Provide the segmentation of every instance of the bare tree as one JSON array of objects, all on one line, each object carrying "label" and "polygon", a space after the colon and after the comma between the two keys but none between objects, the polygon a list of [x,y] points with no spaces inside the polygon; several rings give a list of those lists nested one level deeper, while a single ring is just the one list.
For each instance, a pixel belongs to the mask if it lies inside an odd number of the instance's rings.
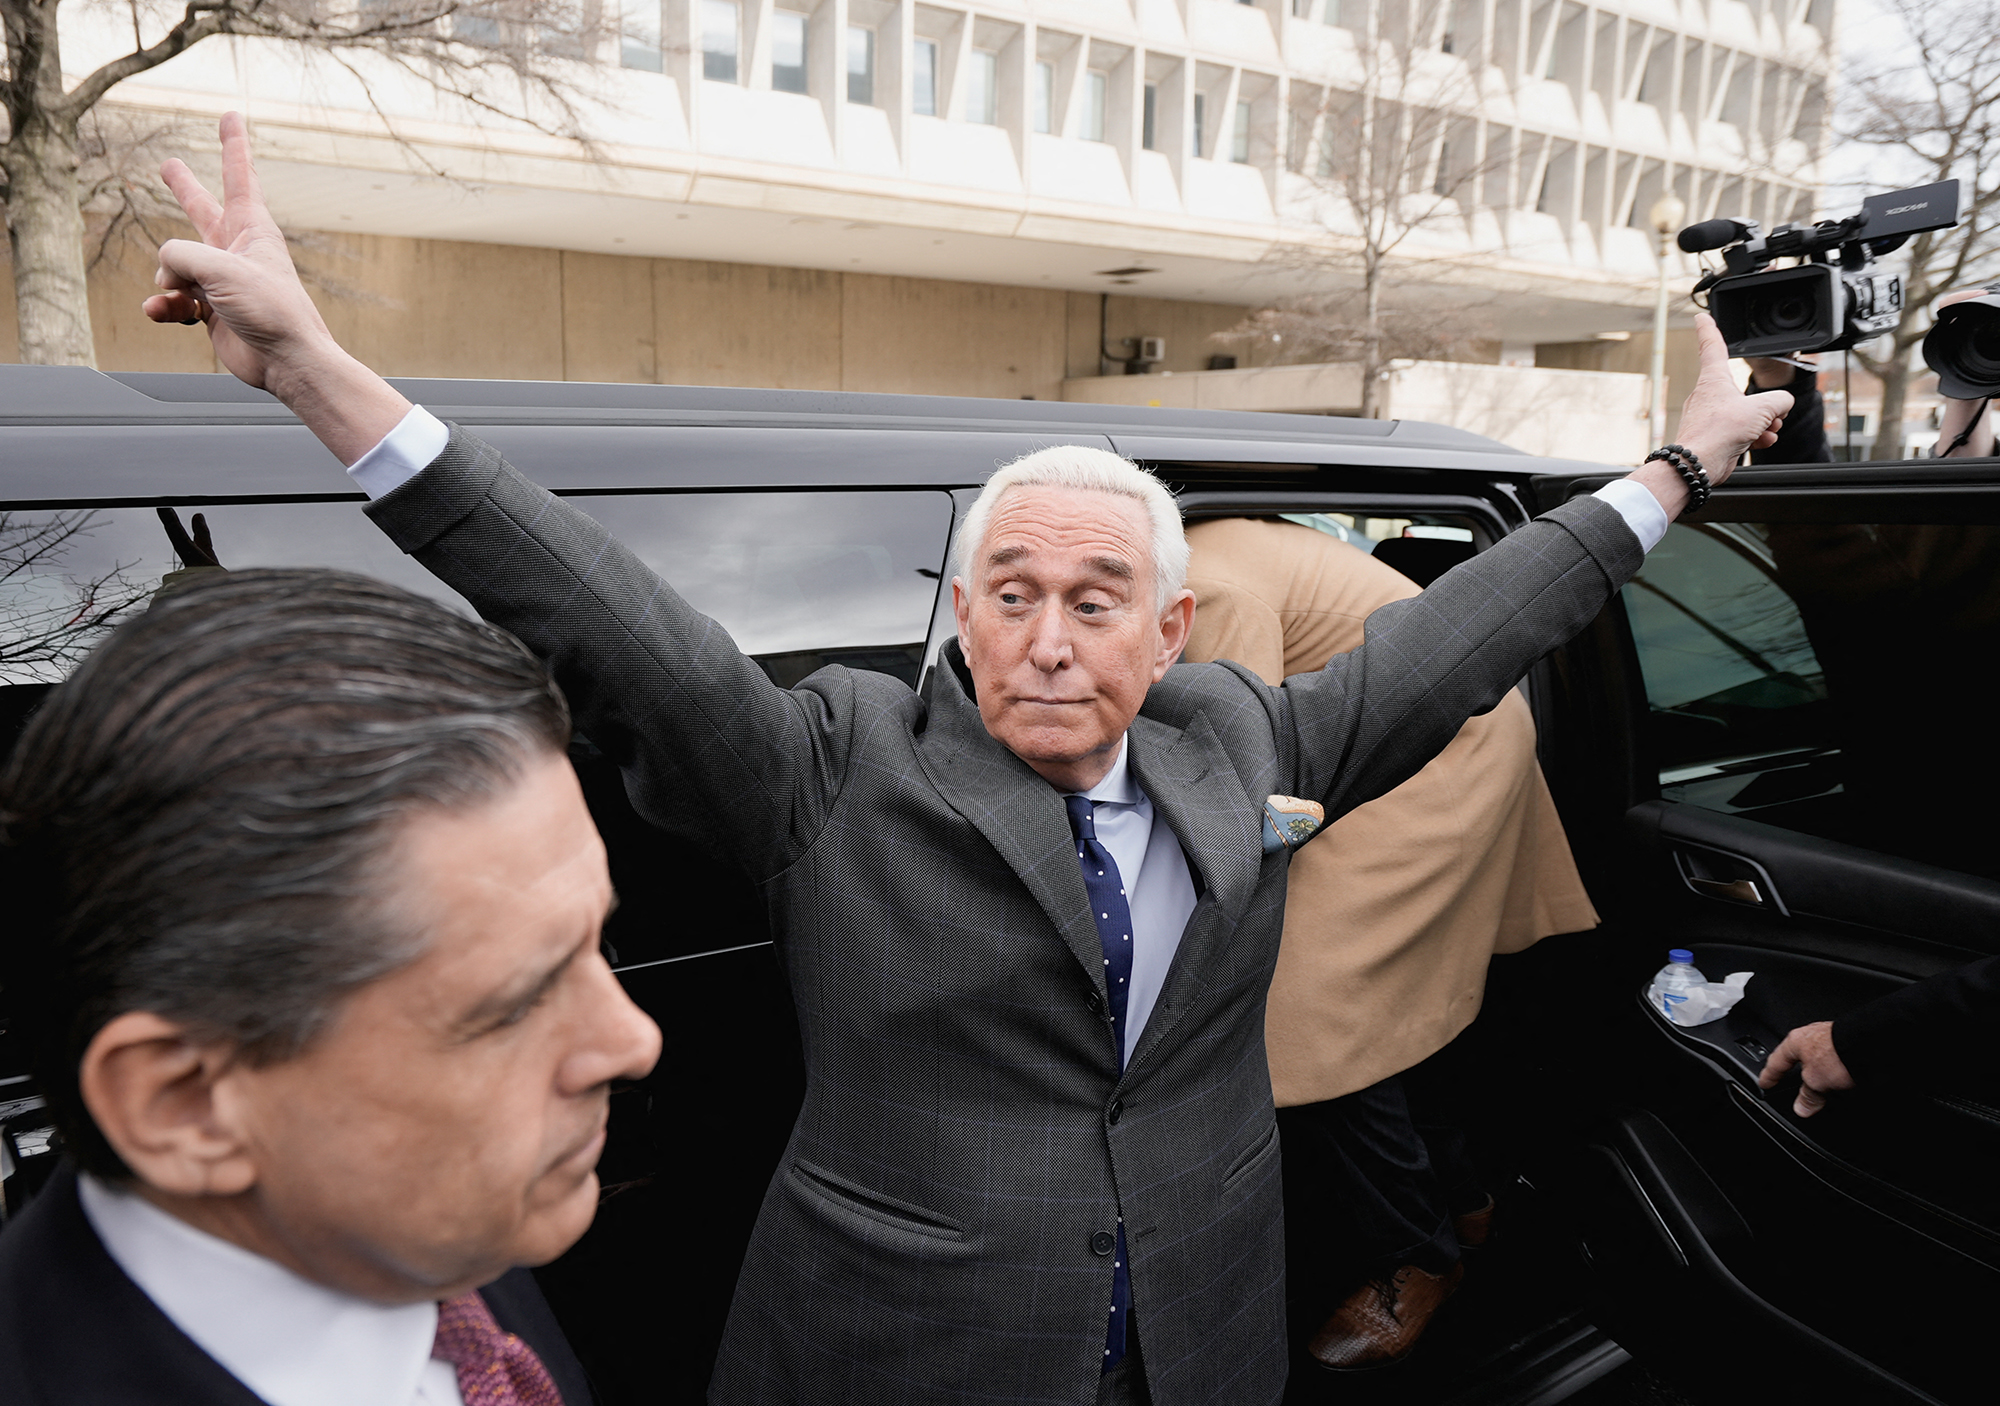
[{"label": "bare tree", "polygon": [[1436,321],[1436,309],[1391,300],[1395,256],[1415,234],[1467,225],[1482,178],[1505,163],[1503,154],[1478,149],[1480,36],[1454,30],[1481,8],[1452,0],[1385,0],[1367,5],[1348,0],[1341,13],[1354,15],[1352,59],[1317,84],[1296,84],[1286,163],[1310,191],[1307,209],[1326,237],[1312,248],[1290,247],[1274,257],[1307,273],[1323,286],[1308,295],[1257,312],[1229,336],[1248,338],[1276,331],[1296,348],[1313,345],[1362,364],[1362,416],[1377,416],[1383,370],[1394,357],[1449,354],[1477,335],[1462,315]]},{"label": "bare tree", "polygon": [[184,7],[155,0],[71,0],[64,16],[108,12],[130,25],[130,49],[65,87],[58,0],[0,0],[0,105],[6,125],[0,141],[0,203],[4,203],[18,306],[20,358],[34,363],[95,365],[87,291],[87,208],[101,211],[99,245],[150,214],[136,169],[160,136],[99,107],[120,82],[149,71],[219,34],[282,41],[312,52],[353,74],[374,105],[372,74],[401,70],[472,112],[493,115],[566,136],[581,137],[574,63],[594,50],[601,18],[598,0],[187,0]]},{"label": "bare tree", "polygon": [[97,523],[98,515],[87,510],[29,514],[0,512],[0,680],[48,682],[66,675],[120,619],[146,601],[157,583],[135,580],[123,564],[81,579],[62,571],[69,554]]},{"label": "bare tree", "polygon": [[1842,136],[1883,153],[1882,166],[1908,185],[1959,178],[1962,217],[1957,228],[1916,234],[1896,256],[1904,265],[1904,309],[1893,333],[1853,349],[1856,361],[1881,380],[1882,396],[1874,458],[1902,458],[1902,425],[1916,347],[1933,322],[1932,309],[1940,295],[1990,275],[2000,260],[2000,7],[1991,0],[1882,0],[1910,40],[1910,52],[1853,73],[1847,86]]},{"label": "bare tree", "polygon": [[1490,299],[1457,299],[1427,303],[1395,298],[1393,286],[1385,303],[1379,286],[1372,322],[1365,287],[1287,297],[1255,310],[1235,325],[1213,336],[1219,344],[1278,349],[1272,359],[1279,362],[1366,362],[1371,344],[1381,367],[1399,359],[1449,360],[1458,358],[1492,336],[1492,325],[1482,314]]}]

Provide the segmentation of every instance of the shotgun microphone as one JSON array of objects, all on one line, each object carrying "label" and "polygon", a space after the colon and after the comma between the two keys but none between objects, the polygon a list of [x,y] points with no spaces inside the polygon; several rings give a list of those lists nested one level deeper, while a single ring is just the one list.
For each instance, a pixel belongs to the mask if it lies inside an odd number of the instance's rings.
[{"label": "shotgun microphone", "polygon": [[1678,236],[1678,246],[1684,253],[1699,253],[1714,250],[1753,236],[1756,231],[1756,225],[1727,218],[1717,218],[1698,223],[1681,230]]}]

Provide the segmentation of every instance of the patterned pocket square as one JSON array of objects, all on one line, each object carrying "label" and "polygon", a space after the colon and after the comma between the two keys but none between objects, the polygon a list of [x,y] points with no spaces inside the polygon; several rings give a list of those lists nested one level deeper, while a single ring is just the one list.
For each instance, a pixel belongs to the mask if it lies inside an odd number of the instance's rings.
[{"label": "patterned pocket square", "polygon": [[1314,801],[1274,794],[1267,798],[1263,806],[1262,849],[1266,855],[1300,847],[1315,834],[1324,822],[1325,813],[1322,805]]}]

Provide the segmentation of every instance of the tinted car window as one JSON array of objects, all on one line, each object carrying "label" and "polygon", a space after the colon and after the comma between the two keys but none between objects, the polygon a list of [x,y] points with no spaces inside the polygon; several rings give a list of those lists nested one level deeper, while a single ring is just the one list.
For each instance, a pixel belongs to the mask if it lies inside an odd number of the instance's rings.
[{"label": "tinted car window", "polygon": [[943,492],[769,492],[751,493],[581,496],[572,500],[669,581],[690,605],[724,625],[742,651],[757,658],[776,681],[788,687],[828,662],[892,673],[914,684],[940,579],[951,521],[951,498]]},{"label": "tinted car window", "polygon": [[[574,499],[676,586],[694,607],[716,618],[777,683],[788,687],[829,662],[885,672],[914,685],[944,564],[952,513],[950,495],[934,491],[733,493],[583,496]],[[9,747],[27,713],[118,619],[143,608],[175,561],[154,508],[17,511],[0,517],[0,747]],[[620,905],[606,932],[623,966],[767,939],[762,906],[732,869],[691,845],[672,843],[631,811],[616,765],[581,736],[571,754],[608,848]],[[229,567],[285,565],[338,567],[377,576],[470,611],[470,606],[390,542],[353,501],[202,505],[219,559]]]},{"label": "tinted car window", "polygon": [[2000,874],[1992,796],[2000,774],[1989,734],[1988,660],[2000,642],[2000,527],[1794,523],[1675,524],[1623,594],[1650,705],[1648,731],[1663,797],[1970,872]]},{"label": "tinted car window", "polygon": [[[176,561],[154,508],[122,507],[7,512],[0,515],[0,681],[13,684],[54,682],[64,676],[113,623],[145,604]],[[471,611],[465,602],[398,549],[350,502],[202,505],[220,561],[231,567],[290,565],[336,567],[372,575]]]},{"label": "tinted car window", "polygon": [[[951,519],[951,498],[942,492],[780,492],[582,496],[571,501],[607,527],[788,686],[829,659],[915,677],[908,651],[921,650],[939,583]],[[84,651],[101,631],[88,627],[110,605],[140,607],[175,561],[151,507],[7,513],[0,534],[0,663],[8,682],[48,682],[61,677],[80,655],[74,648],[46,660],[23,646],[86,612],[86,628],[68,630]],[[203,505],[218,554],[225,566],[325,566],[360,571],[470,610],[464,601],[396,547],[350,502]]]}]

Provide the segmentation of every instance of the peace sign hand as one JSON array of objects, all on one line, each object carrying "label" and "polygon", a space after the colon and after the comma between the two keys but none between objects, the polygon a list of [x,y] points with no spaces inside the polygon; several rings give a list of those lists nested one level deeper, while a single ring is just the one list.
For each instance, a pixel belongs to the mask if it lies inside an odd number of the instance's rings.
[{"label": "peace sign hand", "polygon": [[169,240],[161,246],[155,283],[165,291],[146,299],[142,309],[155,322],[205,322],[220,364],[249,384],[283,394],[278,383],[294,363],[338,349],[296,272],[283,236],[266,207],[251,158],[246,124],[241,114],[232,112],[221,120],[224,196],[220,204],[179,158],[165,161],[161,175],[202,240]]},{"label": "peace sign hand", "polygon": [[220,122],[225,196],[219,204],[181,160],[167,160],[161,173],[202,240],[171,240],[161,246],[156,282],[164,291],[145,300],[145,315],[157,322],[204,322],[219,362],[241,380],[274,394],[345,464],[353,465],[386,437],[412,409],[402,395],[338,346],[296,273],[282,233],[266,207],[253,164],[246,125],[240,113],[228,113]]}]

